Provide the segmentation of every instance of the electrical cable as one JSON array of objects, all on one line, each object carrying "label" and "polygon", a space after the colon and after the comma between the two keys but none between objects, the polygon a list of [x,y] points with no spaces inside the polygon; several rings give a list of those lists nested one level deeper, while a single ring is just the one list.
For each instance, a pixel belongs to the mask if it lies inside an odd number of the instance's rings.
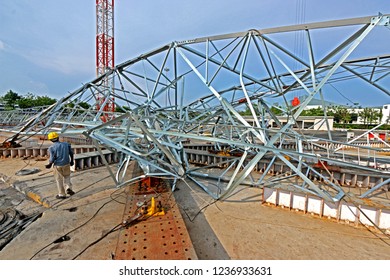
[{"label": "electrical cable", "polygon": [[[93,219],[95,218],[97,214],[101,211],[101,209],[109,203],[113,201],[117,202],[116,200],[112,199],[112,195],[119,190],[120,189],[116,190],[112,193],[110,195],[110,200],[106,202],[101,206],[98,209],[93,216],[84,223],[68,232],[62,236],[62,237],[66,236],[71,233],[82,227],[88,223]],[[54,241],[42,248],[33,255],[30,259],[31,260],[38,254],[45,249],[54,243]],[[105,179],[111,176],[107,176],[87,186],[80,191],[82,191],[88,188]],[[59,205],[63,205],[66,203],[57,202],[57,203],[52,206]],[[79,190],[78,194],[80,192]],[[89,205],[91,204],[86,204]]]},{"label": "electrical cable", "polygon": [[[127,203],[119,201],[116,199],[122,195],[120,194],[118,194],[114,199],[113,194],[116,192],[114,192],[110,194],[110,198],[114,201],[120,204],[126,205],[125,204]],[[125,190],[123,188],[122,193],[124,193],[125,195]]]},{"label": "electrical cable", "polygon": [[[177,204],[183,211],[188,218],[190,222],[194,222],[194,221],[199,214],[205,209],[214,204],[215,204],[218,210],[222,212],[224,211],[219,207],[218,202],[220,202],[220,200],[214,200],[214,201],[208,204],[203,207],[196,213],[194,217],[191,218],[185,209],[178,202]],[[370,232],[370,233],[374,234],[374,237],[368,237],[357,235],[347,234],[339,232],[327,231],[326,232],[339,234],[357,237],[360,238],[380,239],[382,241],[387,245],[390,245],[390,244],[386,242],[383,238],[377,235],[373,232],[366,226],[365,226]],[[321,228],[322,229],[309,228],[305,228],[301,226],[296,226],[281,224],[276,223],[272,223],[261,221],[261,223],[279,226],[293,227],[294,228],[310,230],[321,230],[319,231],[324,232],[325,231]],[[242,220],[248,220],[252,221],[254,220],[250,218],[246,219],[235,217],[231,215],[228,215],[231,217],[235,219]],[[239,192],[242,191],[246,190],[249,188],[244,188],[244,189],[237,191],[235,194]],[[246,203],[252,201],[242,201],[240,202]],[[363,213],[368,220],[370,218],[369,217]],[[389,236],[381,230],[380,231],[387,236]],[[229,197],[233,196],[234,194],[231,194]],[[225,199],[224,202],[226,201]],[[232,201],[235,202],[237,201]]]},{"label": "electrical cable", "polygon": [[[81,255],[88,249],[102,240],[110,234],[122,228],[123,227],[123,223],[120,223],[115,226],[109,231],[105,234],[96,240],[91,243],[75,256],[71,259],[74,260]],[[160,197],[162,194],[163,193],[158,193],[157,191],[153,189],[155,193],[156,194],[157,194],[156,198]],[[140,206],[134,211],[136,212],[140,209],[141,209],[142,206]],[[150,218],[151,217],[147,217],[143,219],[141,220],[144,221]],[[171,193],[168,199],[171,197],[172,193]],[[112,193],[110,196],[111,197]],[[135,184],[134,182],[133,184]],[[124,191],[123,189],[122,191]]]},{"label": "electrical cable", "polygon": [[348,101],[352,103],[353,104],[357,103],[348,98],[337,89],[332,83],[328,83],[331,87],[337,91],[340,95]]},{"label": "electrical cable", "polygon": [[[379,231],[390,240],[390,235],[386,234],[386,232],[381,229],[378,225],[370,219],[366,213],[359,208],[359,204],[358,206],[353,200],[353,197],[347,193],[345,193],[345,196],[350,198],[351,202],[356,208],[357,209],[359,209],[360,213],[362,213],[367,220]],[[353,215],[357,218],[359,223],[364,226],[367,230],[378,238],[387,245],[390,246],[390,243],[386,242],[383,238],[379,236],[374,232],[366,225],[363,223],[357,215],[358,214],[354,213],[348,204],[348,200],[347,202],[344,196],[343,199],[346,203],[347,208],[350,210]],[[324,165],[322,165],[329,176],[333,176],[332,175],[328,168]],[[336,183],[341,189],[341,187],[336,179]]]},{"label": "electrical cable", "polygon": [[[107,176],[102,178],[94,182],[79,190],[77,193],[79,193],[96,184],[110,177],[110,175]],[[53,204],[51,208],[55,209],[54,206],[59,206],[66,205],[69,200],[69,199],[65,200],[60,200],[57,202]],[[73,196],[72,197],[71,195],[70,200],[74,201],[75,200]]]},{"label": "electrical cable", "polygon": [[[99,212],[107,205],[111,202],[114,201],[110,199],[110,200],[106,202],[98,208],[96,212],[86,221],[80,225],[64,234],[61,238],[62,238],[77,230],[81,228],[87,224],[96,217]],[[30,259],[31,260],[37,255],[45,249],[51,245],[54,244],[54,241],[48,244],[44,247],[37,251]],[[59,238],[55,239],[58,240]]]},{"label": "electrical cable", "polygon": [[[366,213],[359,208],[359,205],[358,205],[351,200],[353,205],[359,210],[359,211],[373,226],[385,236],[386,236],[389,241],[390,241],[390,235],[388,234],[377,225],[376,224],[376,223],[371,220]],[[365,224],[361,221],[360,217],[358,217],[356,213],[354,213],[348,204],[348,202],[346,205],[347,207],[353,215],[357,218],[359,223],[363,226],[371,233],[383,242],[388,246],[390,246],[390,242],[387,242],[386,240],[379,236],[373,231]],[[350,198],[352,198],[348,193],[344,194]],[[344,201],[346,200],[344,199],[343,199]]]},{"label": "electrical cable", "polygon": [[[214,201],[209,202],[204,199],[199,195],[194,190],[185,180],[182,180],[188,188],[207,204],[199,209],[197,213],[192,217],[188,214],[185,208],[180,203],[175,200],[176,205],[180,208],[187,217],[190,222],[193,223],[197,217],[202,211],[206,209],[210,206],[217,202],[217,200],[212,200]],[[173,192],[170,194],[173,195]]]},{"label": "electrical cable", "polygon": [[110,234],[122,228],[122,223],[115,225],[110,231],[109,231],[99,238],[93,242],[91,243],[81,251],[75,256],[71,259],[74,260],[76,259],[81,255],[88,249],[102,240]]},{"label": "electrical cable", "polygon": [[41,212],[34,214],[30,216],[26,216],[22,214],[18,211],[13,209],[9,209],[5,211],[8,212],[12,211],[13,214],[9,222],[8,215],[4,211],[0,211],[0,212],[4,214],[3,217],[1,224],[0,222],[1,227],[0,234],[0,240],[4,240],[0,244],[0,251],[4,247],[22,231],[30,224],[40,217],[41,217],[42,213]]}]

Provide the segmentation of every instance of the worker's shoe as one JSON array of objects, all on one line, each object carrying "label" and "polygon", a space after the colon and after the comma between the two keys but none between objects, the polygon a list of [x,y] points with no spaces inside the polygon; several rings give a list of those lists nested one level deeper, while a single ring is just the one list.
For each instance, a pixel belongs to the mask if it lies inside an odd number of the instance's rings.
[{"label": "worker's shoe", "polygon": [[72,195],[71,196],[75,194],[75,192],[71,189],[70,188],[66,190],[66,192],[68,195]]},{"label": "worker's shoe", "polygon": [[56,198],[59,199],[64,199],[67,197],[63,195],[57,195]]}]

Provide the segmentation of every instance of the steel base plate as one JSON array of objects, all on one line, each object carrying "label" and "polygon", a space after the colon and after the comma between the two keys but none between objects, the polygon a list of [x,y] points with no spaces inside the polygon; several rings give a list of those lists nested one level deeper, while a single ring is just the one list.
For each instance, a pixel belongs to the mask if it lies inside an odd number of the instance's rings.
[{"label": "steel base plate", "polygon": [[164,209],[165,214],[156,216],[144,217],[128,225],[120,231],[117,247],[115,255],[115,259],[145,260],[196,260],[197,256],[182,217],[170,188],[166,188],[162,193],[160,188],[154,194],[140,192],[136,184],[127,187],[128,189],[127,203],[125,209],[124,220],[130,221],[140,210],[140,205],[147,202],[150,207],[150,202],[153,196],[157,205],[159,201]]}]

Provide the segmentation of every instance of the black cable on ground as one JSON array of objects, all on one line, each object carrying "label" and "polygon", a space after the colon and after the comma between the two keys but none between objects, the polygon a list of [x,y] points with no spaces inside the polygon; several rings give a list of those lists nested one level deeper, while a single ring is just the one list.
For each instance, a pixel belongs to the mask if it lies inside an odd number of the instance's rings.
[{"label": "black cable on ground", "polygon": [[30,259],[31,260],[37,255],[45,249],[51,245],[57,240],[64,237],[77,230],[84,226],[97,216],[97,215],[103,208],[104,207],[108,204],[114,200],[110,200],[106,202],[101,206],[98,209],[91,218],[90,218],[85,222],[79,226],[64,234],[62,237],[58,238],[44,247],[42,248],[33,255]]},{"label": "black cable on ground", "polygon": [[[79,193],[96,184],[110,177],[110,175],[109,175],[105,177],[100,179],[99,180],[92,183],[83,188],[76,193]],[[54,208],[54,206],[61,206],[65,204],[66,204],[67,201],[66,201],[68,198],[64,200],[59,200],[59,201],[53,204],[51,208]],[[72,198],[71,196],[70,198]]]},{"label": "black cable on ground", "polygon": [[[74,257],[71,259],[74,260],[76,259],[81,255],[88,249],[102,240],[110,234],[116,231],[121,229],[124,226],[123,223],[120,223],[115,226],[109,231],[105,234],[93,242],[91,243],[80,252]],[[155,191],[156,195],[157,195],[156,198],[158,198],[162,194]],[[110,198],[114,201],[118,203],[121,203],[112,198],[112,194],[110,194]],[[135,213],[136,212],[142,208],[142,206],[140,206],[136,209]],[[144,221],[150,218],[151,217],[146,217],[141,220]],[[114,193],[117,191],[113,192]],[[123,189],[122,191],[124,191]]]},{"label": "black cable on ground", "polygon": [[12,210],[14,215],[11,217],[11,221],[9,221],[7,211],[1,211],[3,218],[0,224],[1,225],[0,236],[0,240],[4,240],[0,244],[0,251],[21,232],[30,224],[37,219],[41,217],[42,213],[41,212],[27,217],[18,211],[13,209]]},{"label": "black cable on ground", "polygon": [[110,234],[122,228],[122,223],[121,223],[115,226],[109,231],[99,238],[98,239],[91,243],[75,256],[71,259],[74,260],[76,259],[81,255],[88,249],[102,240]]},{"label": "black cable on ground", "polygon": [[[345,195],[351,198],[351,202],[370,223],[380,232],[385,236],[386,236],[388,240],[390,240],[390,236],[371,220],[359,207],[359,205],[357,205],[352,201],[352,197],[346,193]],[[384,239],[369,228],[366,224],[362,223],[360,219],[357,215],[358,214],[354,213],[348,204],[346,204],[347,207],[355,217],[356,218],[357,218],[359,223],[363,226],[372,234],[383,242],[388,246],[390,246],[390,243],[389,243]],[[343,200],[347,203],[348,203],[344,198]]]},{"label": "black cable on ground", "polygon": [[[35,253],[30,259],[31,260],[37,255],[45,249],[51,245],[54,244],[55,241],[60,239],[63,238],[63,239],[69,234],[84,226],[88,223],[93,219],[94,219],[101,209],[109,203],[114,201],[118,203],[121,203],[113,199],[112,195],[118,191],[121,189],[119,189],[110,194],[110,199],[112,199],[108,201],[98,208],[98,209],[92,217],[84,223],[68,232],[59,238],[48,244]],[[80,190],[82,191],[103,180],[104,180],[110,176],[107,176],[87,186]],[[56,203],[59,204],[60,202]],[[79,190],[78,194],[80,192]],[[106,237],[108,235],[107,233]],[[99,239],[98,243],[100,241]],[[93,245],[92,243],[91,247]]]}]

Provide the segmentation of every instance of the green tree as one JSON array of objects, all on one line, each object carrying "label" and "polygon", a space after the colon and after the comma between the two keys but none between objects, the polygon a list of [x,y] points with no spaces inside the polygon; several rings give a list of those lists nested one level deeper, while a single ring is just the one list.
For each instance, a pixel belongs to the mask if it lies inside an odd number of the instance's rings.
[{"label": "green tree", "polygon": [[240,115],[245,116],[251,116],[252,114],[248,106],[245,110],[240,112]]},{"label": "green tree", "polygon": [[[78,105],[78,107],[80,107],[84,109],[88,109],[92,107],[91,106],[89,103],[85,102],[79,102]],[[66,106],[70,108],[74,108],[75,106],[76,105],[72,102],[70,102],[70,103],[66,105]]]},{"label": "green tree", "polygon": [[351,122],[351,114],[347,108],[338,106],[337,107],[333,107],[331,110],[333,111],[334,119],[336,123],[342,123],[344,124],[343,126],[345,129],[345,124]]},{"label": "green tree", "polygon": [[17,93],[11,90],[10,90],[4,95],[3,99],[2,97],[4,104],[5,102],[6,109],[10,110],[15,108],[15,106],[17,103],[21,98],[21,96]]},{"label": "green tree", "polygon": [[369,107],[365,108],[359,113],[359,117],[363,119],[363,123],[365,124],[368,129],[369,125],[375,124],[382,119],[383,114],[381,110],[379,110],[372,108],[367,108]]},{"label": "green tree", "polygon": [[130,108],[127,106],[121,106],[123,107],[116,106],[115,108],[115,112],[124,113],[126,113],[126,111],[130,111]]},{"label": "green tree", "polygon": [[49,97],[47,96],[36,96],[35,99],[35,105],[33,106],[44,106],[51,105],[57,102],[57,100]]},{"label": "green tree", "polygon": [[364,125],[367,125],[368,128],[368,126],[370,115],[370,108],[364,108],[360,113],[359,111],[359,116],[363,121]]},{"label": "green tree", "polygon": [[18,103],[19,107],[23,109],[28,108],[40,106],[46,106],[54,104],[57,100],[49,97],[47,96],[35,96],[35,95],[31,93],[27,93],[25,97],[24,95],[20,100],[19,98]]},{"label": "green tree", "polygon": [[313,108],[302,111],[301,116],[324,116],[324,109],[320,108],[322,107],[316,107],[318,108]]},{"label": "green tree", "polygon": [[279,115],[283,115],[284,112],[280,109],[274,106],[273,105],[270,109],[270,110],[273,114],[277,116]]}]

